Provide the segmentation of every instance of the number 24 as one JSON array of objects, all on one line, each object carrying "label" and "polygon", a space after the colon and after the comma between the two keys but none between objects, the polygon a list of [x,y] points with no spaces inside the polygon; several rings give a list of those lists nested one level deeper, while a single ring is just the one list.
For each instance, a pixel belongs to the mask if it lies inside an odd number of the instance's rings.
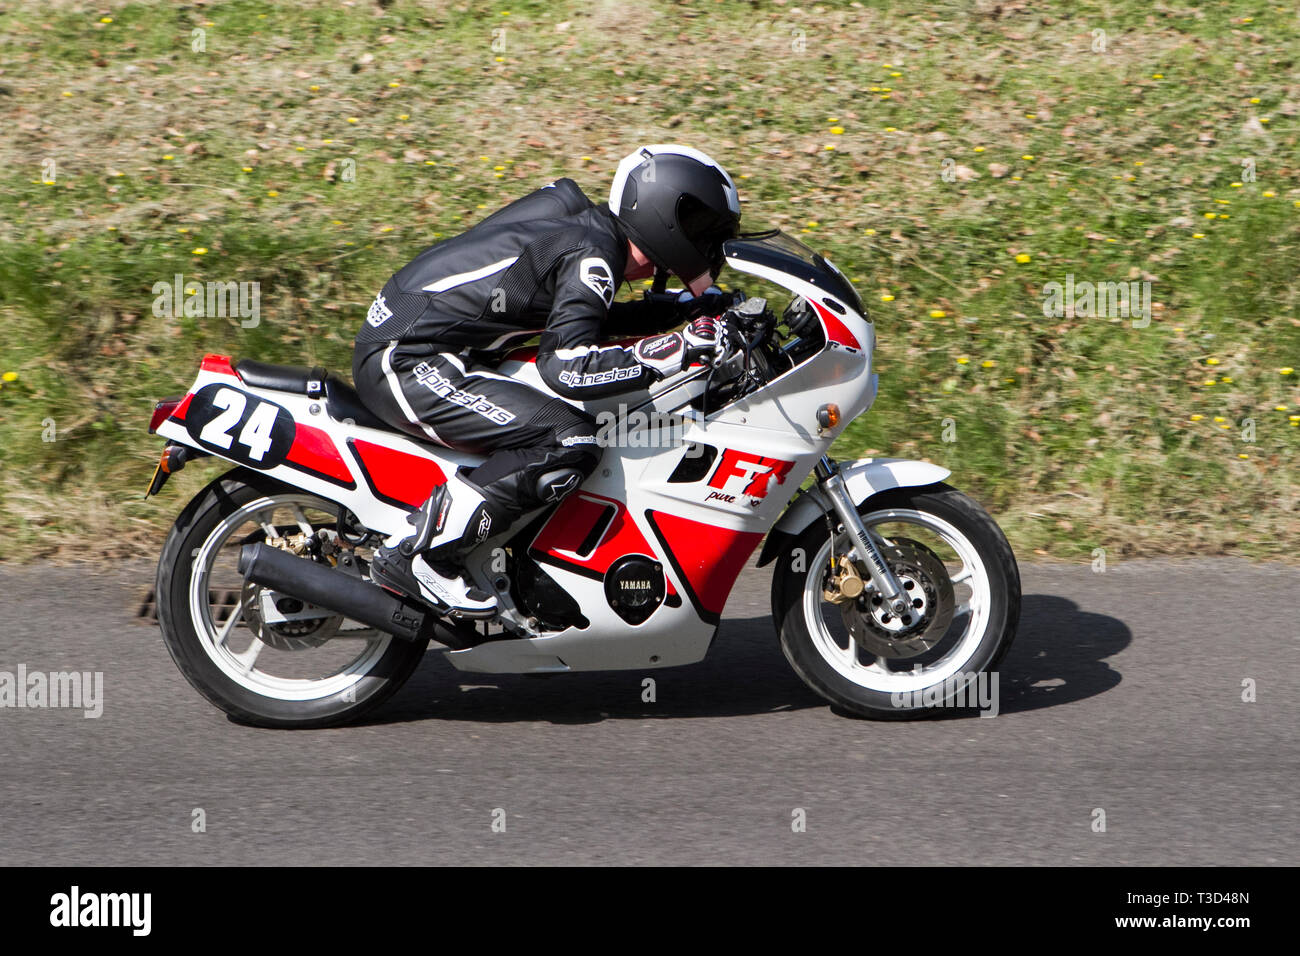
[{"label": "number 24", "polygon": [[[212,399],[213,406],[225,410],[203,428],[200,439],[222,448],[229,449],[232,444],[232,436],[228,433],[241,420],[248,401],[244,393],[230,389],[221,389]],[[253,411],[237,440],[249,448],[249,458],[261,462],[272,444],[271,431],[276,419],[277,408],[273,404],[261,402]]]}]

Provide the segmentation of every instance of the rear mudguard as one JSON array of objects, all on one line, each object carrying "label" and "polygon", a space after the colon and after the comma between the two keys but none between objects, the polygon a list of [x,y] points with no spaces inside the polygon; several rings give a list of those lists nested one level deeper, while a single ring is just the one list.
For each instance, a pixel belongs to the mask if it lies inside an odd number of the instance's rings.
[{"label": "rear mudguard", "polygon": [[[951,474],[950,470],[931,463],[911,460],[876,458],[838,463],[839,472],[852,499],[859,506],[873,495],[895,488],[924,486],[942,481]],[[758,567],[768,564],[811,525],[824,519],[829,504],[819,501],[823,494],[815,487],[797,496],[768,534],[759,557]]]}]

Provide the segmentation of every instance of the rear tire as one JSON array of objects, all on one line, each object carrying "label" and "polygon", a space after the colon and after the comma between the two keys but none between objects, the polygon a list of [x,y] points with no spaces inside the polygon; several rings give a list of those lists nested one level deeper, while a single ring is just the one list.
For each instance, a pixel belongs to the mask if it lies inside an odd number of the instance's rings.
[{"label": "rear tire", "polygon": [[429,641],[411,642],[352,625],[350,637],[331,637],[314,645],[311,639],[289,638],[295,662],[338,642],[347,642],[340,654],[344,657],[364,639],[355,660],[318,679],[303,679],[264,675],[254,668],[263,648],[253,649],[256,633],[247,634],[252,658],[245,673],[240,675],[241,656],[230,651],[233,633],[247,626],[242,600],[218,626],[210,607],[214,561],[238,555],[239,517],[265,502],[275,531],[276,508],[323,512],[336,507],[327,501],[241,467],[208,484],[183,510],[167,537],[158,566],[156,597],[159,621],[165,645],[182,674],[204,697],[241,723],[274,728],[318,728],[348,723],[375,709],[401,687],[419,665]]},{"label": "rear tire", "polygon": [[[847,630],[838,637],[825,619],[827,608],[842,616],[845,610],[820,598],[829,566],[830,536],[824,521],[816,522],[790,543],[780,558],[773,581],[772,610],[784,654],[795,671],[815,691],[843,711],[884,721],[932,716],[959,696],[968,701],[967,687],[979,672],[992,672],[1007,653],[1016,633],[1020,608],[1020,580],[1014,556],[1000,528],[976,502],[944,483],[921,487],[894,489],[871,497],[858,508],[866,526],[893,527],[916,521],[918,527],[931,526],[938,538],[952,539],[952,553],[963,559],[960,571],[946,566],[950,581],[969,582],[970,598],[951,598],[960,610],[945,637],[910,661],[908,652],[873,654]],[[848,541],[841,528],[837,534],[835,555],[849,553]],[[872,596],[869,583],[864,602]]]}]

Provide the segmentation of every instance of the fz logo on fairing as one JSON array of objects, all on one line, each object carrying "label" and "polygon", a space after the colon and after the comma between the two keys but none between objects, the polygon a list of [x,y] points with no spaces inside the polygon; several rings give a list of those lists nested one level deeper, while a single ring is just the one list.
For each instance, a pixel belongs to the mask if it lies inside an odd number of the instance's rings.
[{"label": "fz logo on fairing", "polygon": [[[719,500],[733,503],[737,492],[755,499],[762,499],[768,494],[770,482],[775,479],[777,484],[783,484],[786,476],[793,466],[793,462],[763,456],[727,448],[708,483],[709,487],[721,490],[711,492],[705,500]],[[743,479],[743,485],[733,479]]]},{"label": "fz logo on fairing", "polygon": [[598,257],[590,257],[582,260],[580,264],[580,280],[598,294],[608,307],[612,305],[615,293],[615,286],[611,269],[603,259]]}]

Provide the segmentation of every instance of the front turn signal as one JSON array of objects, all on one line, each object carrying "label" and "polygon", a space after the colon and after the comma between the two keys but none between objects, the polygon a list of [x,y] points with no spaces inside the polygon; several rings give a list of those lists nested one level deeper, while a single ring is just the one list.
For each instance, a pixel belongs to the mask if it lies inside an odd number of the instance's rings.
[{"label": "front turn signal", "polygon": [[820,428],[825,429],[833,428],[840,422],[840,410],[837,404],[829,403],[820,407],[817,412],[817,421]]}]

